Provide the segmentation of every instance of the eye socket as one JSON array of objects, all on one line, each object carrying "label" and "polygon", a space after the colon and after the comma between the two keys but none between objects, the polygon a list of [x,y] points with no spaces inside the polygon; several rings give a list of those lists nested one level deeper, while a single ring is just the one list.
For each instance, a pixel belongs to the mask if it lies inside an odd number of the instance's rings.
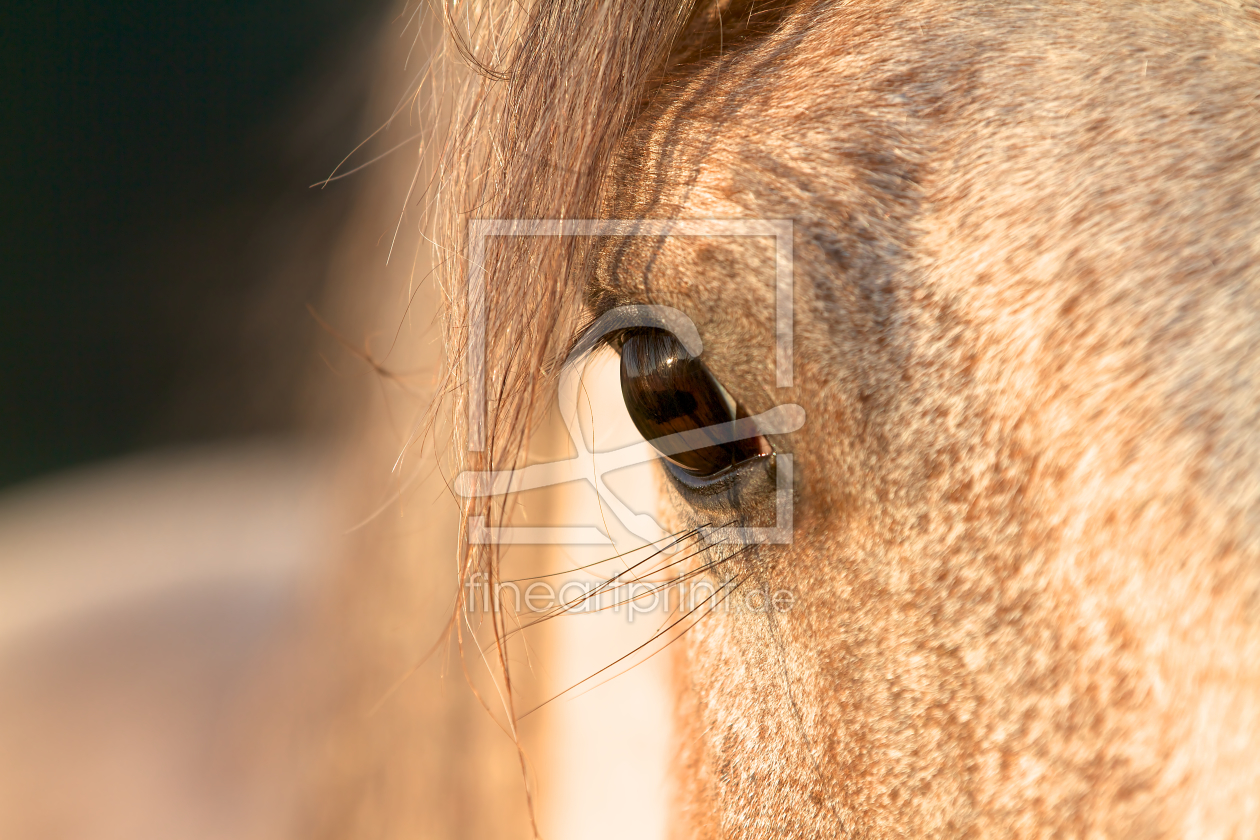
[{"label": "eye socket", "polygon": [[681,469],[695,476],[709,477],[739,463],[771,453],[768,442],[760,436],[722,443],[715,433],[746,415],[714,378],[705,365],[689,353],[671,333],[658,329],[642,329],[625,334],[621,348],[621,386],[626,407],[639,432],[650,442],[668,435],[691,431],[707,444],[682,452],[661,452],[662,456]]}]

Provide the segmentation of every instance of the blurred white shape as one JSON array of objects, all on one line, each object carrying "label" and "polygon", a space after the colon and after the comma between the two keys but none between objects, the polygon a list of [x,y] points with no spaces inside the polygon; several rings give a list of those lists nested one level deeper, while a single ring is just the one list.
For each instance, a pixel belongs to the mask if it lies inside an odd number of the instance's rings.
[{"label": "blurred white shape", "polygon": [[[547,707],[550,774],[541,780],[544,799],[541,830],[549,840],[650,840],[667,836],[672,726],[671,660],[668,652],[635,666],[616,678],[602,682],[631,663],[631,659],[557,699]],[[625,606],[615,611],[588,612],[556,618],[546,663],[548,697],[570,688],[649,639],[665,614],[639,615],[633,623]],[[645,443],[627,413],[621,392],[618,359],[612,352],[597,354],[587,369],[577,401],[576,417],[588,452],[602,452]],[[591,483],[580,482],[559,489],[566,521],[600,522],[615,542],[605,547],[555,547],[555,569],[572,569],[645,545],[621,520],[601,504],[601,495]],[[655,463],[645,462],[619,470],[607,479],[625,506],[635,513],[653,517],[659,504]],[[647,555],[649,549],[624,560],[613,560],[588,573],[565,575],[557,580],[595,580],[611,577]]]}]

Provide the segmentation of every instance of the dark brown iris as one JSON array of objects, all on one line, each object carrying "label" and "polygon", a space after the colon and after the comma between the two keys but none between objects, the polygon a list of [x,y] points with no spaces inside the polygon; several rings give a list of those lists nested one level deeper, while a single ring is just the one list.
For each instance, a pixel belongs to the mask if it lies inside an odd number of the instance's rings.
[{"label": "dark brown iris", "polygon": [[699,476],[709,476],[736,464],[766,453],[768,448],[759,436],[721,443],[717,433],[723,431],[729,433],[731,424],[744,415],[720,386],[702,362],[692,356],[670,332],[657,329],[642,329],[626,335],[621,352],[621,380],[623,397],[631,418],[640,432],[650,442],[676,433],[693,432],[695,446],[684,451],[661,452],[668,460],[690,473]]}]

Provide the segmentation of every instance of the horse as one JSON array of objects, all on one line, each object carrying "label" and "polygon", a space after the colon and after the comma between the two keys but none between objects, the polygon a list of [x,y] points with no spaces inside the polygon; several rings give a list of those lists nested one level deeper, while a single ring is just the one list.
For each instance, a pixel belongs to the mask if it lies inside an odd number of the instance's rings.
[{"label": "horse", "polygon": [[[450,443],[463,471],[500,471],[518,466],[539,412],[575,347],[599,341],[619,354],[624,407],[658,450],[662,515],[692,550],[677,568],[722,591],[791,592],[790,609],[747,603],[697,616],[675,648],[680,837],[1120,836],[1250,837],[1260,831],[1260,632],[1260,464],[1252,444],[1260,430],[1260,215],[1260,6],[1244,2],[992,4],[946,0],[821,2],[552,2],[447,10],[449,37],[468,68],[438,167],[450,392],[468,427]],[[496,548],[468,544],[460,573],[495,575]],[[467,499],[464,521],[507,521],[505,499]],[[469,246],[485,218],[524,227]],[[805,419],[799,429],[756,425],[789,405]],[[791,540],[762,539],[788,502]],[[634,314],[645,307],[681,313],[686,329]],[[731,236],[704,222],[762,224]]]},{"label": "horse", "polygon": [[[1260,835],[1260,7],[1250,0],[986,4],[975,0],[464,0],[409,8],[382,44],[382,150],[367,175],[330,271],[338,282],[313,307],[326,336],[323,401],[351,407],[356,417],[326,450],[320,479],[309,467],[260,466],[221,479],[206,530],[232,537],[225,511],[270,493],[323,489],[319,515],[295,514],[274,540],[315,540],[327,556],[314,575],[232,589],[254,612],[224,609],[195,624],[231,629],[233,643],[265,625],[255,656],[233,671],[213,645],[162,645],[171,674],[199,676],[147,700],[126,727],[49,725],[48,732],[129,732],[138,743],[158,719],[198,736],[185,753],[213,758],[211,775],[178,780],[159,750],[142,767],[94,760],[117,769],[81,835],[118,836],[118,826],[175,824],[189,837],[590,836],[581,775],[547,752],[563,741],[616,784],[629,812],[669,807],[668,834],[691,838],[1036,836],[1248,838]],[[526,560],[507,537],[576,512],[571,498],[529,495],[552,479],[587,480],[598,491],[598,526],[618,523],[638,541],[592,549],[603,582],[538,609],[499,597],[519,581],[541,582],[575,572],[568,545],[544,545]],[[667,618],[627,654],[611,648],[575,682],[533,683],[524,655],[575,650],[553,631],[601,597],[638,605],[646,587],[672,598]],[[48,690],[82,713],[78,662],[91,661],[98,678],[137,686],[109,644],[67,659]],[[9,679],[4,743],[31,746],[29,721],[73,718]],[[651,769],[620,730],[662,731],[670,751],[669,803],[642,800]],[[612,493],[597,470],[615,454],[619,466],[650,459],[650,506]],[[15,792],[0,816],[31,834],[78,814]],[[626,669],[601,691],[631,688],[583,731],[559,702]],[[266,612],[256,594],[297,593],[284,621],[242,625],[238,616]],[[77,735],[45,764],[74,789],[75,754],[99,755]],[[583,435],[619,421],[638,437],[610,456]],[[124,782],[140,775],[173,794],[158,819]],[[162,487],[205,487],[206,468],[182,472]],[[602,359],[608,387],[588,387],[584,365]],[[173,627],[193,612],[172,600],[157,615]],[[607,814],[608,831],[638,829],[625,815]],[[609,636],[569,630],[598,650]]]}]

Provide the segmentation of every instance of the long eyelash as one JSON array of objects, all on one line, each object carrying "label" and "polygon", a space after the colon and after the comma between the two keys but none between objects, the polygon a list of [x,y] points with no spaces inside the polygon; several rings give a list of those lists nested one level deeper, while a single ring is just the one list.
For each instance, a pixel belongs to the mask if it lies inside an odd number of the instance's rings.
[{"label": "long eyelash", "polygon": [[[642,550],[647,546],[640,546],[621,553],[595,562],[556,572],[510,579],[500,579],[499,583],[519,583],[527,581],[545,579],[588,569],[628,556]],[[691,531],[668,535],[646,545],[651,545],[668,540],[672,541],[660,551],[663,551],[680,543]]]},{"label": "long eyelash", "polygon": [[[630,580],[620,580],[621,577],[664,553],[670,548],[694,537],[702,536],[700,527],[671,535],[674,539],[667,545],[653,552],[647,557],[615,575],[605,580],[592,590],[550,609],[534,620],[509,633],[505,639],[519,632],[561,615],[571,613],[577,608],[608,591],[642,581],[646,575]],[[632,550],[580,568],[587,568],[611,561],[643,549],[640,547]],[[709,549],[705,547],[683,559],[687,559]],[[537,578],[549,577],[554,575],[541,575]],[[646,574],[652,574],[660,570],[653,570]],[[531,578],[521,578],[527,580]]]},{"label": "long eyelash", "polygon": [[[677,635],[636,665],[640,664],[660,652],[679,639],[689,630],[696,626],[754,574],[749,572],[738,579],[733,588],[731,584],[736,578],[729,578],[703,601],[668,626],[656,633],[648,640],[589,676],[558,693],[547,700],[524,713],[517,719],[522,719],[614,667],[655,642],[699,610],[719,593],[723,593],[722,598],[717,601],[696,620]],[[752,547],[746,546],[742,549],[714,565],[720,565],[730,561]],[[621,675],[622,671],[610,678]]]},{"label": "long eyelash", "polygon": [[[676,636],[668,641],[659,648],[633,664],[590,687],[577,696],[581,696],[601,686],[643,664],[666,649],[675,642],[682,638],[687,632],[699,624],[706,617],[715,610],[732,595],[752,576],[753,572],[748,572],[743,576],[696,620],[685,628]],[[691,610],[678,621],[668,627],[662,626],[650,640],[629,653],[627,657],[644,648],[666,633],[680,622],[702,607],[704,602]],[[730,585],[734,578],[730,578],[722,584],[722,587],[715,591],[715,595]],[[577,687],[582,683],[578,683],[550,699],[553,700]],[[589,680],[598,674],[598,672],[585,679]],[[614,662],[609,667],[618,664]],[[752,547],[748,546],[745,550]]]},{"label": "long eyelash", "polygon": [[[644,582],[649,574],[656,574],[686,561],[721,544],[717,543],[699,549],[695,552],[657,569],[652,570],[638,577],[613,584],[615,578],[604,583],[596,590],[583,595],[580,601],[576,601],[577,605],[584,604],[606,591],[614,591],[618,588]],[[708,566],[701,567],[674,577],[666,581],[649,581],[654,584],[658,584],[647,591],[620,601],[616,601],[588,612],[600,612],[634,602],[653,594],[658,593],[710,570]],[[527,624],[519,629],[523,630],[566,613],[572,613],[574,610],[565,605],[555,611]]]},{"label": "long eyelash", "polygon": [[[623,571],[602,582],[591,590],[563,604],[558,605],[532,621],[528,622],[505,634],[498,644],[506,643],[507,638],[538,624],[567,614],[573,614],[576,609],[607,592],[646,581],[650,575],[659,574],[728,543],[728,538],[706,543],[709,534],[720,534],[734,522],[715,527],[709,523],[668,536],[671,542]],[[653,645],[689,620],[678,633],[641,659],[587,689],[591,690],[642,664],[671,645],[700,623],[740,588],[754,573],[750,571],[741,575],[728,577],[702,601],[671,622],[670,618],[678,613],[678,607],[671,611],[649,639],[602,668],[518,716],[518,721],[603,674]],[[669,589],[694,578],[714,571],[743,555],[755,546],[745,545],[723,557],[702,562],[697,568],[676,574],[664,581],[647,581],[656,584],[649,591],[628,597],[608,606],[619,606]],[[658,558],[669,548],[693,540],[694,550],[634,575],[636,570]],[[607,562],[634,552],[626,552],[598,562]],[[587,568],[600,564],[594,563],[579,568]]]}]

